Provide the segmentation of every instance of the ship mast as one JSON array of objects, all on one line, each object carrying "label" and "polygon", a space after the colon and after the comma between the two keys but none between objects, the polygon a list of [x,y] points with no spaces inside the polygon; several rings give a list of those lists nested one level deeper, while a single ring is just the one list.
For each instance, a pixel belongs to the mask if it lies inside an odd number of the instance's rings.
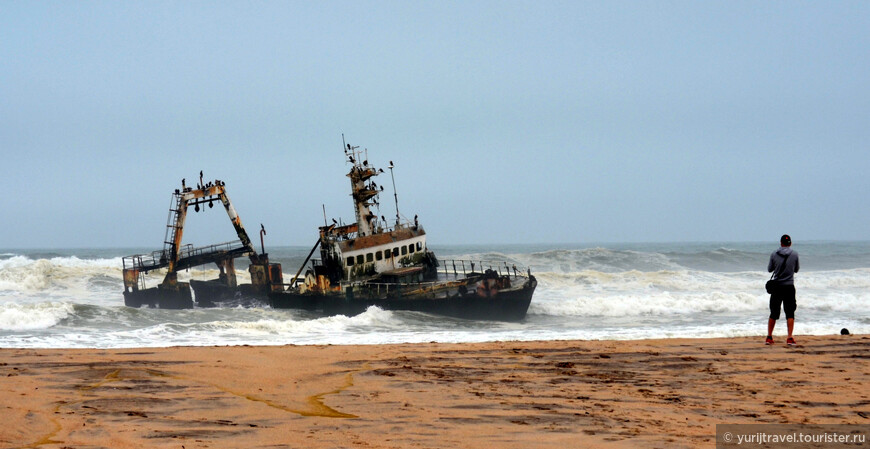
[{"label": "ship mast", "polygon": [[389,169],[390,171],[392,182],[394,194],[394,198],[396,211],[396,227],[398,228],[400,222],[400,218],[398,206],[397,191],[396,192],[395,181],[393,171],[394,165],[392,161],[390,161]]},{"label": "ship mast", "polygon": [[377,223],[377,216],[370,209],[371,205],[370,200],[378,196],[379,192],[375,183],[369,180],[379,173],[364,157],[358,146],[353,146],[344,142],[344,149],[347,160],[352,166],[348,175],[351,181],[352,194],[359,236],[372,235]]}]

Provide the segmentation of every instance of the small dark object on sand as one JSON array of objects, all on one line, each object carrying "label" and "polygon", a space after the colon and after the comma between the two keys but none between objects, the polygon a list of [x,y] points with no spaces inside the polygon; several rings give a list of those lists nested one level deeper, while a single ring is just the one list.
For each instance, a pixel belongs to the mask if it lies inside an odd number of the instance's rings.
[{"label": "small dark object on sand", "polygon": [[848,329],[844,328],[840,331],[841,336],[842,335],[850,335],[850,333]]}]

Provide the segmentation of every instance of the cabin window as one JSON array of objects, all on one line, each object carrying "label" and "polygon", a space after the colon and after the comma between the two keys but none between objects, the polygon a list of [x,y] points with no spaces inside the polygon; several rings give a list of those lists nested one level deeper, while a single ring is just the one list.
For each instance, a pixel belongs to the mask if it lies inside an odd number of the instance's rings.
[{"label": "cabin window", "polygon": [[409,253],[414,253],[415,251],[415,249],[414,244],[410,244],[409,246],[408,244],[408,249]]},{"label": "cabin window", "polygon": [[366,256],[366,262],[372,262],[374,260],[373,257],[373,253],[367,253]]},{"label": "cabin window", "polygon": [[377,251],[375,254],[375,259],[379,261],[382,260],[383,256],[383,254],[381,251]]},{"label": "cabin window", "polygon": [[353,266],[354,264],[354,257],[352,256],[347,258],[347,266]]},{"label": "cabin window", "polygon": [[407,253],[407,247],[403,246],[401,248],[402,255],[406,255]]},{"label": "cabin window", "polygon": [[422,242],[417,242],[416,245],[417,250],[422,250]]},{"label": "cabin window", "polygon": [[364,262],[364,256],[361,254],[356,256],[356,263],[359,264],[363,264]]},{"label": "cabin window", "polygon": [[394,247],[392,251],[393,257],[398,257],[399,253],[399,250],[397,246],[395,249]]}]

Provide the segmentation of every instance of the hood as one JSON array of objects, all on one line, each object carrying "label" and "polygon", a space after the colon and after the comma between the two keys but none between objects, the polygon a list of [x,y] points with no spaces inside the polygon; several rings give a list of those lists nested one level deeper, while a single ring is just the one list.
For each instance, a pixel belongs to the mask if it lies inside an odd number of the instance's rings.
[{"label": "hood", "polygon": [[791,247],[782,247],[775,252],[781,256],[786,257],[792,253],[793,251]]}]

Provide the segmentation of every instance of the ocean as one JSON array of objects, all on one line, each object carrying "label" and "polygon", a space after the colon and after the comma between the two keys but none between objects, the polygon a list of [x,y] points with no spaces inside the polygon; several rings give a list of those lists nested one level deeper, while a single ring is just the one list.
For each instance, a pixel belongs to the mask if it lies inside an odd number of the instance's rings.
[{"label": "ocean", "polygon": [[[631,339],[756,336],[760,345],[766,331],[768,295],[764,292],[769,254],[777,248],[776,242],[748,243],[663,243],[647,244],[431,246],[439,258],[498,260],[529,267],[539,282],[526,319],[517,323],[473,321],[416,313],[371,308],[359,315],[323,317],[300,311],[271,309],[266,304],[185,310],[136,309],[124,307],[121,257],[151,249],[114,249],[0,250],[0,348],[117,348],[213,345],[378,344],[409,342],[463,342],[578,339],[617,340]],[[796,275],[797,301],[796,336],[835,334],[845,327],[852,333],[870,334],[870,242],[796,242],[802,270]],[[287,279],[295,273],[310,248],[281,247],[269,249],[272,262],[281,262]],[[210,279],[218,276],[216,267],[186,270],[179,279]],[[248,279],[242,258],[236,261],[240,283]],[[156,285],[162,278],[154,274],[147,278],[148,287]],[[775,334],[785,334],[784,318],[778,325]]]}]

